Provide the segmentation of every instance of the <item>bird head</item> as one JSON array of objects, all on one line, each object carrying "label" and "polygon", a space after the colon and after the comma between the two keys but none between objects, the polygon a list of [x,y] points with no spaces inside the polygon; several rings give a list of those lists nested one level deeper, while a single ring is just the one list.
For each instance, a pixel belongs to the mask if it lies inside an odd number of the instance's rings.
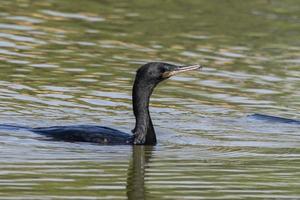
[{"label": "bird head", "polygon": [[144,80],[146,82],[150,84],[154,84],[155,85],[162,81],[180,73],[195,70],[202,68],[203,67],[197,64],[195,65],[189,65],[185,66],[175,65],[167,63],[159,62],[150,62],[140,67],[137,71],[136,78],[140,80]]}]

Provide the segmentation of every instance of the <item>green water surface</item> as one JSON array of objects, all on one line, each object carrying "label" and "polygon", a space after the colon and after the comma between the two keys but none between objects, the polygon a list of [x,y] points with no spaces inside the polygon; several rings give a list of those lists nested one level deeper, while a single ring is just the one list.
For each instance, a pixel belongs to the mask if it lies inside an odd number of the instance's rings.
[{"label": "green water surface", "polygon": [[300,125],[279,124],[249,119],[247,115],[257,113],[300,119],[300,2],[295,0],[162,0],[117,1],[99,0],[0,0],[0,124],[18,124],[32,127],[73,124],[94,124],[110,126],[128,132],[135,126],[131,103],[131,89],[136,69],[147,61],[163,61],[180,64],[204,64],[203,70],[175,77],[158,86],[151,99],[151,113],[158,137],[158,145],[154,147],[144,146],[104,146],[81,143],[73,143],[49,141],[41,136],[25,131],[0,130],[0,199],[138,199],[188,199],[300,199]]}]

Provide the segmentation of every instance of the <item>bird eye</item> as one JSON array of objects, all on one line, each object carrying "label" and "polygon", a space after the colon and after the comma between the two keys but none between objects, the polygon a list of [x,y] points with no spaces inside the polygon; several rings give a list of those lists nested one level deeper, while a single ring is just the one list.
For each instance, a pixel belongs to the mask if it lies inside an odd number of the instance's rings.
[{"label": "bird eye", "polygon": [[164,67],[163,66],[160,70],[162,74],[163,73],[167,71],[168,70]]}]

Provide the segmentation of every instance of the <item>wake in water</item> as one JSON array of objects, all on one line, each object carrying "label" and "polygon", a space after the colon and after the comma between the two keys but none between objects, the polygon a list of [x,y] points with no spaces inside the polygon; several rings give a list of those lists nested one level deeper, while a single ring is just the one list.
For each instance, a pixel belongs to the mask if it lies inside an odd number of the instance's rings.
[{"label": "wake in water", "polygon": [[254,114],[248,116],[250,119],[261,120],[269,122],[280,123],[295,124],[299,124],[300,126],[300,121],[298,120],[285,118],[273,116],[261,114],[256,114],[258,113]]}]

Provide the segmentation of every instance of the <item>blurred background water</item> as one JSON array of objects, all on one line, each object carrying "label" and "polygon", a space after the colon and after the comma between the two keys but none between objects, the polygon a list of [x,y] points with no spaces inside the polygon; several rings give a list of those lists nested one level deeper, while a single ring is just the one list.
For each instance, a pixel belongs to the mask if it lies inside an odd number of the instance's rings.
[{"label": "blurred background water", "polygon": [[202,72],[195,72],[175,77],[159,86],[151,99],[151,113],[158,135],[158,145],[154,147],[102,146],[80,143],[52,142],[30,132],[0,130],[0,199],[197,199],[300,199],[300,130],[298,125],[278,124],[248,119],[247,114],[262,113],[300,119],[300,6],[297,0],[260,0],[248,1],[226,0],[222,1],[212,0],[145,1],[49,0],[40,1],[26,0],[11,0],[0,2],[0,122],[32,126],[79,124],[95,124],[111,126],[128,132],[134,127],[134,119],[131,108],[131,88],[136,69],[147,61],[165,61],[181,64],[202,63],[205,67]]}]

